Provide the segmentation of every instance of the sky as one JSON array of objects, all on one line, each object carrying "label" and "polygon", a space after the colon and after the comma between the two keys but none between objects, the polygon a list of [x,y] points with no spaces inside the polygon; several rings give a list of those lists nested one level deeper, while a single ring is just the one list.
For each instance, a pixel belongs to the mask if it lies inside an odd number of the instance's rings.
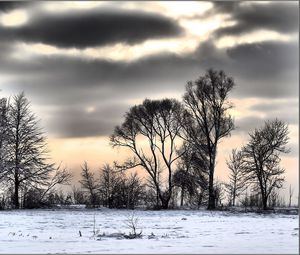
[{"label": "sky", "polygon": [[62,162],[74,172],[75,180],[79,178],[80,166],[85,160],[96,170],[105,163],[111,163],[115,160],[121,162],[128,157],[128,152],[121,149],[111,149],[108,138],[116,125],[121,124],[125,113],[135,104],[141,103],[145,98],[158,99],[167,97],[181,100],[187,82],[204,75],[207,69],[224,70],[227,75],[233,77],[236,85],[230,97],[235,106],[231,113],[234,117],[236,128],[230,138],[224,139],[219,146],[216,174],[220,180],[225,180],[229,173],[225,162],[233,148],[239,148],[248,142],[248,133],[255,128],[263,125],[265,120],[278,118],[289,124],[291,153],[282,157],[282,165],[286,170],[285,196],[290,184],[294,187],[294,200],[298,197],[299,144],[299,2],[256,2],[252,1],[234,2],[171,2],[94,2],[86,1],[66,2],[45,1],[41,2],[0,2],[0,96],[10,96],[24,91],[47,136],[51,156],[54,162]]}]

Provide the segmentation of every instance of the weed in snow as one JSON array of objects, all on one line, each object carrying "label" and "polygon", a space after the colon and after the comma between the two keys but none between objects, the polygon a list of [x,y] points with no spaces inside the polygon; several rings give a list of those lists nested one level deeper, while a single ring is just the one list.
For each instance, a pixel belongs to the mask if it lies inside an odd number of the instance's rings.
[{"label": "weed in snow", "polygon": [[138,221],[139,221],[138,217],[135,216],[133,212],[131,215],[131,216],[128,217],[126,222],[126,226],[130,228],[131,231],[130,231],[128,235],[125,235],[123,236],[127,239],[132,239],[141,238],[142,236],[142,232],[141,228],[139,234],[137,231],[138,227],[139,229],[138,225]]}]

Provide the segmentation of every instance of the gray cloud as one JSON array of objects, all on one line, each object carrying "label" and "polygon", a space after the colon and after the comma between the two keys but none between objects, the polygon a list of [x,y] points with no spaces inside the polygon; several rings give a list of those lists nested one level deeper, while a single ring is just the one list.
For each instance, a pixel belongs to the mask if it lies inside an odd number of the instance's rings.
[{"label": "gray cloud", "polygon": [[75,105],[67,107],[54,107],[48,110],[48,122],[50,125],[46,127],[46,130],[54,134],[58,137],[76,137],[99,136],[105,136],[110,134],[123,116],[130,106],[128,104],[115,102],[104,103],[91,102],[91,105],[83,104],[81,102]]},{"label": "gray cloud", "polygon": [[[4,66],[9,69],[3,73],[10,72],[12,78],[5,86],[18,91],[24,90],[34,105],[48,106],[50,110],[41,109],[39,116],[43,119],[45,123],[51,123],[45,128],[49,133],[58,137],[79,137],[101,135],[108,135],[112,132],[115,125],[119,124],[123,116],[130,106],[126,101],[141,98],[149,97],[169,92],[184,91],[184,87],[187,80],[198,75],[200,66],[195,60],[170,54],[149,57],[129,63],[121,62],[111,62],[103,60],[86,61],[80,58],[60,57],[43,57],[21,64],[10,63]],[[88,114],[84,109],[89,106],[95,106],[97,110]]]},{"label": "gray cloud", "polygon": [[215,8],[215,12],[226,13],[231,14],[231,19],[237,22],[237,24],[233,26],[219,29],[215,34],[218,37],[226,35],[239,35],[254,31],[259,29],[263,29],[274,30],[282,33],[286,33],[297,32],[299,28],[299,4],[295,2],[273,2],[269,4],[261,4],[248,2],[236,4],[231,3],[227,2],[214,2]]},{"label": "gray cloud", "polygon": [[181,56],[174,54],[163,54],[146,57],[128,63],[103,60],[86,60],[76,57],[57,56],[32,58],[29,62],[25,61],[21,62],[7,60],[0,65],[0,72],[10,74],[14,79],[13,84],[21,84],[16,86],[22,86],[27,89],[41,93],[56,90],[65,94],[69,93],[73,96],[73,91],[79,90],[88,93],[97,91],[105,93],[109,92],[104,88],[117,88],[119,92],[127,92],[131,90],[138,92],[146,91],[151,84],[151,90],[156,88],[162,90],[179,89],[184,86],[187,80],[194,79],[209,67],[223,69],[236,79],[238,88],[235,92],[237,96],[279,97],[286,96],[295,97],[298,89],[298,61],[297,57],[298,47],[296,43],[270,42],[242,45],[230,49],[226,51],[217,49],[212,43],[208,42],[200,45],[196,52],[190,55]]},{"label": "gray cloud", "polygon": [[278,102],[274,102],[270,101],[272,102],[267,102],[255,105],[250,109],[256,111],[263,113],[267,115],[267,118],[273,119],[277,118],[284,121],[288,124],[294,125],[298,125],[299,123],[299,109],[298,111],[299,106],[299,102],[293,101]]},{"label": "gray cloud", "polygon": [[52,45],[63,48],[82,48],[98,46],[102,46],[115,43],[120,43],[133,44],[140,43],[148,39],[171,37],[175,37],[183,33],[183,29],[176,23],[176,21],[158,14],[143,12],[124,11],[108,9],[98,9],[91,11],[78,11],[56,14],[45,13],[32,15],[28,23],[20,27],[12,28],[2,27],[1,37],[11,40],[17,40],[25,42],[38,43],[43,43]]},{"label": "gray cloud", "polygon": [[[195,52],[186,55],[168,54],[158,54],[147,56],[131,62],[115,61],[110,61],[102,59],[82,59],[84,58],[58,55],[42,56],[20,59],[12,58],[10,54],[14,51],[14,44],[8,40],[0,40],[0,79],[4,76],[9,78],[1,80],[1,88],[3,92],[7,88],[11,91],[25,91],[33,105],[42,106],[39,117],[43,119],[51,135],[63,137],[79,137],[110,134],[114,126],[120,123],[122,116],[128,108],[130,100],[172,93],[183,93],[185,85],[188,80],[193,80],[204,74],[205,70],[211,67],[223,70],[235,79],[237,85],[231,96],[240,98],[259,97],[268,100],[275,98],[298,98],[298,65],[299,46],[297,42],[267,42],[241,45],[226,49],[215,48],[214,41],[207,41],[199,45]],[[273,118],[277,117],[296,125],[297,119],[294,115],[297,111],[297,105],[293,104],[288,108],[282,108],[271,103],[268,105],[256,105],[253,110],[264,112]],[[239,128],[235,132],[248,132],[263,123],[263,119],[254,116],[246,119],[237,119],[236,124]],[[90,106],[95,107],[96,111],[87,113],[85,109]]]},{"label": "gray cloud", "polygon": [[52,103],[69,104],[78,100],[84,101],[95,100],[107,100],[108,98],[119,99],[133,98],[157,91],[159,93],[172,90],[176,91],[184,88],[185,82],[192,77],[199,73],[200,66],[195,59],[181,57],[174,54],[168,54],[164,55],[158,55],[145,58],[129,63],[123,62],[112,62],[104,60],[85,60],[80,58],[66,57],[40,57],[21,64],[16,62],[4,64],[2,69],[0,66],[0,72],[6,73],[11,75],[12,79],[6,86],[14,87],[17,90],[25,90],[32,95],[39,97],[45,95],[49,95],[44,99],[39,99],[44,103]]},{"label": "gray cloud", "polygon": [[256,111],[265,112],[269,113],[282,111],[283,112],[289,112],[291,108],[292,109],[297,109],[299,105],[299,102],[297,101],[293,101],[275,102],[275,103],[271,101],[272,102],[265,102],[260,104],[256,104],[251,107],[250,109]]},{"label": "gray cloud", "polygon": [[299,42],[283,42],[267,41],[259,43],[237,45],[228,49],[217,49],[212,42],[208,41],[200,45],[194,54],[203,70],[212,67],[223,70],[235,79],[237,85],[233,93],[237,97],[253,97],[270,98],[297,97],[299,89],[298,83],[299,81],[298,72],[299,62],[298,58],[299,52]]},{"label": "gray cloud", "polygon": [[29,5],[30,3],[31,2],[21,1],[1,1],[0,4],[0,12],[8,12],[20,7],[25,7]]},{"label": "gray cloud", "polygon": [[235,121],[236,128],[233,132],[233,134],[248,134],[254,130],[256,128],[263,126],[265,119],[261,118],[257,116],[247,116],[249,117],[244,117],[239,119]]},{"label": "gray cloud", "polygon": [[229,70],[239,78],[240,84],[244,88],[238,92],[238,94],[251,96],[266,97],[270,98],[275,97],[294,97],[298,95],[298,84],[299,80],[298,73],[299,59],[298,61],[299,47],[298,42],[262,42],[264,43],[245,44],[226,50],[231,61],[228,61],[229,65]]},{"label": "gray cloud", "polygon": [[[243,75],[247,75],[253,77],[253,74],[264,76],[271,74],[280,76],[282,71],[289,69],[293,69],[297,66],[298,60],[298,56],[297,58],[299,52],[298,43],[284,42],[271,42],[254,43],[250,44],[244,44],[231,48],[227,49],[228,56],[233,60],[237,62],[242,66],[240,71],[245,70]],[[262,70],[261,71],[257,73],[258,70]]]},{"label": "gray cloud", "polygon": [[248,134],[248,133],[253,131],[255,128],[259,128],[264,125],[264,122],[268,120],[280,119],[289,125],[299,125],[298,110],[298,105],[296,106],[290,105],[292,106],[282,106],[281,109],[277,106],[274,104],[260,104],[255,106],[258,106],[251,109],[255,109],[263,107],[263,105],[268,105],[267,107],[273,105],[274,109],[273,112],[270,108],[270,110],[266,109],[266,110],[261,109],[260,112],[261,113],[265,114],[265,116],[260,118],[258,114],[255,115],[239,118],[235,121],[236,128],[234,132],[238,134]]},{"label": "gray cloud", "polygon": [[[298,80],[297,76],[296,45],[285,43],[266,43],[238,46],[227,51],[217,49],[210,41],[200,45],[198,49],[191,55],[181,56],[174,54],[168,54],[154,55],[131,62],[115,62],[103,60],[86,60],[76,57],[53,56],[49,57],[41,57],[30,59],[30,62],[19,62],[7,59],[4,63],[0,64],[0,72],[11,75],[11,79],[5,85],[18,91],[24,90],[33,100],[36,104],[47,105],[58,105],[59,109],[53,118],[53,123],[60,123],[66,121],[66,118],[60,116],[72,116],[80,120],[82,115],[84,115],[83,123],[87,123],[86,117],[94,121],[88,129],[82,129],[77,120],[70,120],[65,125],[75,128],[72,135],[88,136],[98,133],[91,126],[107,127],[97,131],[102,134],[110,128],[112,124],[95,125],[96,121],[92,116],[79,111],[73,113],[65,114],[64,112],[72,106],[92,105],[100,102],[112,106],[118,102],[139,98],[143,98],[163,93],[183,91],[187,80],[193,80],[204,73],[207,68],[211,67],[223,70],[235,79],[237,85],[232,96],[243,98],[252,97],[272,98],[293,97],[298,96]],[[241,130],[248,130],[249,124],[241,122]],[[120,115],[115,114],[114,124],[118,124],[117,120]],[[288,121],[295,121],[291,113]],[[250,119],[248,123],[259,123]],[[67,131],[63,131],[61,135],[67,135]],[[64,130],[72,130],[67,128],[60,127]],[[100,112],[97,118],[101,119]]]}]

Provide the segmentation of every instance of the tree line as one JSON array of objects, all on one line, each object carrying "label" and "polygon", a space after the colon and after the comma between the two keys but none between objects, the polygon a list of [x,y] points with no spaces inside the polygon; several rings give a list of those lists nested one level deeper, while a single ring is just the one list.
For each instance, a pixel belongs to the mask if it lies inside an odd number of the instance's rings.
[{"label": "tree line", "polygon": [[[223,72],[210,69],[196,80],[187,83],[182,102],[168,98],[157,100],[145,99],[141,104],[133,106],[126,112],[123,122],[115,128],[110,137],[111,147],[120,147],[129,152],[130,157],[124,162],[116,162],[112,165],[105,164],[97,174],[90,169],[86,161],[82,166],[80,188],[74,186],[71,193],[66,197],[54,189],[59,185],[70,184],[72,176],[67,169],[49,162],[46,139],[35,116],[30,109],[30,104],[23,93],[13,97],[11,102],[5,98],[1,99],[0,112],[0,187],[3,191],[2,200],[9,201],[14,209],[36,204],[75,203],[83,203],[93,207],[102,205],[111,208],[134,208],[139,206],[162,209],[166,209],[177,206],[206,206],[210,211],[224,204],[224,194],[228,195],[229,205],[235,206],[237,199],[243,196],[245,201],[249,190],[258,197],[256,205],[267,210],[275,191],[283,186],[285,169],[280,167],[281,154],[290,152],[286,146],[288,142],[288,125],[279,119],[265,121],[263,126],[250,133],[247,144],[233,150],[227,161],[227,165],[230,172],[229,181],[225,183],[218,182],[215,177],[216,161],[219,143],[230,136],[235,127],[230,111],[233,105],[228,96],[235,86],[234,80]],[[141,178],[137,171],[144,171],[145,178]],[[129,169],[136,169],[135,173],[128,174]]]}]

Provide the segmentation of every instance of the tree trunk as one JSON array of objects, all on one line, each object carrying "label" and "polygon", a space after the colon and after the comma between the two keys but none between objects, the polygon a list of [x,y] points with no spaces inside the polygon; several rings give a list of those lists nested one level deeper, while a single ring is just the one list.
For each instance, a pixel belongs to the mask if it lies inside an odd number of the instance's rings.
[{"label": "tree trunk", "polygon": [[20,205],[19,204],[19,183],[17,182],[15,182],[14,198],[14,203],[15,209],[19,209]]},{"label": "tree trunk", "polygon": [[263,196],[262,199],[263,210],[267,210],[268,208],[267,204],[268,200],[268,197],[267,196]]},{"label": "tree trunk", "polygon": [[265,210],[267,210],[268,205],[267,207],[268,197],[267,192],[264,187],[262,183],[260,181],[261,196],[262,209]]},{"label": "tree trunk", "polygon": [[160,206],[160,191],[158,187],[156,187],[156,208],[158,209]]},{"label": "tree trunk", "polygon": [[209,180],[209,195],[208,208],[206,209],[210,210],[214,210],[216,206],[215,205],[215,200],[214,185],[213,170],[210,169]]},{"label": "tree trunk", "polygon": [[159,189],[159,197],[161,204],[160,208],[163,209],[167,209],[169,208],[169,204],[171,197],[171,195],[169,194],[163,193],[163,195]]},{"label": "tree trunk", "polygon": [[162,204],[161,208],[164,209],[168,209],[169,208],[169,204],[170,198],[166,199],[163,199],[162,202],[161,200]]},{"label": "tree trunk", "polygon": [[236,193],[235,189],[233,193],[232,205],[234,208],[235,204]]}]

